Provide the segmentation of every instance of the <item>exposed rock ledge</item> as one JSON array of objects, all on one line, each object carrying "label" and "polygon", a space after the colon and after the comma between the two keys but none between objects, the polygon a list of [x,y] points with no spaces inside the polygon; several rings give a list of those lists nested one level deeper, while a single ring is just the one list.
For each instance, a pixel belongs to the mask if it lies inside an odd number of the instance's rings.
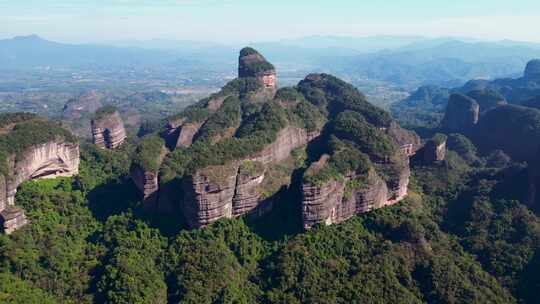
[{"label": "exposed rock ledge", "polygon": [[93,140],[94,144],[101,148],[114,149],[120,146],[124,141],[126,137],[126,133],[123,122],[117,110],[111,110],[110,113],[100,113],[101,109],[95,114],[100,116],[94,118],[91,123],[92,125],[92,130]]},{"label": "exposed rock ledge", "polygon": [[[357,214],[363,213],[386,206],[395,204],[404,199],[407,195],[410,172],[409,165],[402,167],[395,184],[387,183],[379,177],[375,170],[372,168],[366,176],[358,176],[351,174],[340,180],[332,179],[320,185],[316,185],[309,183],[303,184],[302,189],[303,198],[302,203],[302,215],[304,228],[308,229],[317,224],[321,224],[330,225],[342,222]],[[325,155],[317,162],[312,164],[312,168],[322,168],[329,157]],[[358,184],[353,188],[348,187],[348,184],[353,181]]]},{"label": "exposed rock ledge", "polygon": [[55,141],[42,144],[36,145],[28,149],[21,155],[11,157],[8,161],[8,172],[13,173],[5,177],[0,174],[0,219],[3,223],[5,233],[10,233],[27,223],[24,213],[22,210],[14,206],[17,187],[23,182],[30,179],[41,178],[53,178],[63,176],[72,176],[78,174],[80,158],[79,157],[79,144],[60,141]]},{"label": "exposed rock ledge", "polygon": [[[276,141],[252,157],[221,166],[214,166],[200,170],[185,179],[183,187],[184,193],[183,211],[187,222],[190,227],[196,228],[208,225],[222,218],[232,218],[256,211],[262,201],[261,194],[257,188],[266,180],[265,171],[268,164],[280,162],[289,157],[292,151],[305,145],[320,134],[316,132],[308,132],[303,129],[295,127],[287,127],[279,132]],[[242,166],[246,161],[260,167],[255,170],[242,170]],[[265,211],[270,210],[265,207]]]}]

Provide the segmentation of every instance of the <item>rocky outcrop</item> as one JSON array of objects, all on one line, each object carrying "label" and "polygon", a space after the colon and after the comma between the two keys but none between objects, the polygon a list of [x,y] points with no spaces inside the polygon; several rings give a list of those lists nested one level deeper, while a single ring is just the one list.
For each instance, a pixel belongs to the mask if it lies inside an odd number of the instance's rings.
[{"label": "rocky outcrop", "polygon": [[304,184],[302,187],[303,198],[302,207],[302,212],[304,228],[309,228],[316,224],[321,223],[329,225],[341,222],[351,217],[355,214],[353,205],[350,200],[344,200],[343,196],[345,188],[345,181],[332,180],[332,181],[320,186],[309,184]]},{"label": "rocky outcrop", "polygon": [[528,62],[526,66],[524,74],[524,78],[527,80],[534,81],[540,81],[540,59],[536,59]]},{"label": "rocky outcrop", "polygon": [[423,159],[424,163],[429,164],[441,161],[445,159],[446,155],[446,147],[447,137],[441,134],[437,134],[439,135],[428,140],[425,145],[423,149]]},{"label": "rocky outcrop", "polygon": [[179,129],[179,133],[176,145],[176,147],[190,147],[193,142],[195,136],[200,129],[204,123],[205,122],[196,122],[194,123],[187,123],[182,125]]},{"label": "rocky outcrop", "polygon": [[443,120],[443,127],[448,130],[453,131],[459,131],[468,130],[474,126],[478,122],[479,112],[479,106],[477,102],[473,99],[467,96],[460,94],[452,94],[449,100],[446,111],[445,116]]},{"label": "rocky outcrop", "polygon": [[[288,158],[293,150],[303,146],[318,136],[319,132],[309,132],[300,128],[289,126],[280,131],[275,142],[269,145],[260,152],[251,157],[222,166],[216,166],[203,169],[185,179],[183,188],[184,192],[184,199],[183,208],[186,220],[191,227],[199,227],[207,225],[219,219],[240,216],[256,210],[263,199],[258,188],[266,179],[265,169],[268,164],[280,162]],[[257,169],[247,170],[247,163],[257,167]]]},{"label": "rocky outcrop", "polygon": [[143,200],[145,205],[154,206],[156,205],[158,200],[157,196],[159,188],[158,172],[146,171],[140,167],[135,165],[130,168],[130,176],[136,186],[140,191],[143,195]]},{"label": "rocky outcrop", "polygon": [[387,129],[386,127],[386,133],[395,140],[395,142],[399,145],[400,149],[403,153],[409,157],[411,157],[416,154],[416,153],[421,146],[421,140],[419,136],[415,132],[403,129],[399,124],[393,121]]},{"label": "rocky outcrop", "polygon": [[223,218],[231,218],[233,215],[233,206],[232,202],[237,184],[238,164],[229,164],[229,165],[209,167],[199,171],[192,175],[185,178],[184,185],[184,198],[183,209],[187,224],[192,228],[196,228],[204,226]]},{"label": "rocky outcrop", "polygon": [[355,199],[356,213],[359,214],[371,211],[371,210],[381,208],[388,204],[393,204],[392,200],[388,200],[388,189],[385,182],[378,176],[374,170],[371,170],[368,174],[367,179],[364,180],[364,185],[357,189],[352,197]]},{"label": "rocky outcrop", "polygon": [[258,79],[266,89],[277,89],[277,80],[276,71],[273,65],[268,62],[262,55],[255,50],[251,48],[245,48],[241,50],[239,58],[239,65],[238,76],[241,78],[250,77],[254,77]]},{"label": "rocky outcrop", "polygon": [[310,132],[304,129],[291,126],[289,126],[278,132],[276,141],[269,145],[260,152],[250,158],[250,160],[265,163],[278,162],[283,160],[290,156],[291,151],[305,145],[320,135],[319,131]]},{"label": "rocky outcrop", "polygon": [[0,209],[1,219],[4,224],[4,229],[6,233],[10,233],[27,222],[23,212],[15,206],[15,196],[18,186],[23,182],[30,179],[43,178],[51,178],[63,176],[72,176],[78,174],[79,162],[79,147],[77,143],[73,143],[62,141],[53,141],[36,145],[27,149],[20,155],[10,157],[8,161],[8,172],[10,172],[5,178],[3,175],[0,184]]},{"label": "rocky outcrop", "polygon": [[[386,182],[378,175],[374,169],[370,169],[368,173],[364,174],[360,174],[350,173],[342,179],[331,179],[320,184],[314,184],[306,181],[302,186],[302,215],[304,228],[308,229],[317,224],[331,225],[345,221],[355,215],[398,203],[406,197],[410,174],[408,163],[401,170],[393,181]],[[311,165],[308,170],[320,170],[326,163],[329,156],[325,155],[317,162]]]},{"label": "rocky outcrop", "polygon": [[[304,228],[308,228],[316,224],[321,223],[329,225],[343,221],[349,218],[355,214],[354,206],[348,200],[344,200],[344,194],[347,181],[345,180],[332,179],[322,184],[304,183],[302,186],[303,201],[302,202],[302,215]],[[329,155],[323,155],[318,161],[312,164],[308,170],[314,171],[321,170],[327,163],[329,159]]]},{"label": "rocky outcrop", "polygon": [[91,123],[92,128],[93,142],[96,145],[101,148],[114,149],[122,145],[122,144],[126,138],[126,133],[123,122],[118,112],[115,108],[105,107],[97,111]]},{"label": "rocky outcrop", "polygon": [[239,169],[236,180],[235,191],[232,201],[233,211],[233,216],[240,216],[249,212],[257,207],[261,199],[262,193],[257,189],[263,182],[265,178],[266,166],[259,162],[247,161],[242,163]]}]

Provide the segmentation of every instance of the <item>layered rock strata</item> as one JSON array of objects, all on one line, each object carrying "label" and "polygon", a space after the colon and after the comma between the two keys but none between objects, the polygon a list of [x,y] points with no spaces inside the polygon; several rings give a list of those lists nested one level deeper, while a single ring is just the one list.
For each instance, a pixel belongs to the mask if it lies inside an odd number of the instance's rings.
[{"label": "layered rock strata", "polygon": [[423,159],[424,163],[431,164],[429,163],[439,162],[444,160],[446,156],[446,139],[442,141],[439,141],[431,139],[426,142],[426,143],[424,147],[423,155]]},{"label": "layered rock strata", "polygon": [[93,139],[93,143],[99,147],[105,149],[114,149],[122,145],[127,136],[125,131],[124,124],[117,110],[114,110],[109,113],[104,113],[94,118],[91,123]]},{"label": "layered rock strata", "polygon": [[[184,195],[183,210],[189,227],[200,227],[205,226],[219,219],[240,216],[256,210],[262,201],[261,193],[258,188],[266,179],[265,170],[267,165],[282,161],[289,157],[292,151],[305,145],[317,136],[319,132],[308,132],[303,129],[289,126],[279,132],[276,141],[255,155],[244,160],[240,160],[223,166],[216,166],[203,169],[186,178],[183,185]],[[243,170],[246,162],[250,162],[256,165],[259,169],[249,171]]]},{"label": "layered rock strata", "polygon": [[143,195],[143,200],[145,205],[149,207],[155,208],[157,204],[158,200],[159,183],[158,176],[159,176],[158,172],[146,171],[138,166],[132,166],[130,170],[130,176],[136,186]]},{"label": "layered rock strata", "polygon": [[[368,173],[363,175],[359,175],[352,173],[347,175],[342,179],[331,179],[321,184],[313,184],[306,181],[302,186],[302,215],[304,228],[308,229],[317,224],[331,225],[345,221],[355,215],[363,213],[386,206],[393,205],[404,199],[407,195],[410,172],[407,160],[407,165],[402,167],[395,180],[386,182],[378,175],[374,169],[370,169]],[[328,156],[323,156],[320,160],[312,165],[309,170],[315,167],[317,171],[324,166],[325,158]]]},{"label": "layered rock strata", "polygon": [[4,232],[9,233],[27,223],[27,221],[22,210],[14,206],[15,202],[15,196],[18,186],[23,182],[30,179],[43,178],[53,178],[63,176],[72,176],[78,174],[79,162],[79,147],[77,143],[72,143],[61,141],[52,141],[47,143],[35,145],[25,150],[21,155],[13,156],[8,159],[8,176],[2,176],[0,184],[0,220],[4,223]]}]

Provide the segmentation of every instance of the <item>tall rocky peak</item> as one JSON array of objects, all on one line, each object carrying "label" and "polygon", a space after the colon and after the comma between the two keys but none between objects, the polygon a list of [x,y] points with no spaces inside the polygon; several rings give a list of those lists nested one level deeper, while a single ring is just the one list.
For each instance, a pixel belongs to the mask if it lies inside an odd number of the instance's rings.
[{"label": "tall rocky peak", "polygon": [[433,137],[426,141],[426,143],[423,148],[423,159],[424,163],[428,164],[442,161],[446,158],[447,141],[448,137],[444,134],[438,133],[433,136]]},{"label": "tall rocky peak", "polygon": [[524,77],[528,80],[540,81],[540,59],[536,59],[529,61],[526,66],[524,74]]},{"label": "tall rocky peak", "polygon": [[251,77],[259,79],[265,88],[277,88],[277,80],[276,71],[275,67],[262,56],[259,52],[252,48],[246,47],[240,51],[238,73],[238,77],[242,78],[246,78]]},{"label": "tall rocky peak", "polygon": [[460,131],[467,130],[474,126],[478,121],[480,108],[478,103],[473,99],[465,95],[457,93],[451,95],[448,103],[445,115],[443,121],[443,127],[448,130],[453,131]]},{"label": "tall rocky peak", "polygon": [[[258,216],[270,211],[277,200],[300,190],[291,188],[300,186],[292,182],[294,174],[308,159],[319,158],[320,149],[307,148],[336,135],[353,147],[345,153],[331,156],[331,164],[348,154],[359,156],[351,162],[358,162],[359,169],[366,159],[371,170],[354,170],[339,173],[348,178],[355,191],[355,199],[350,201],[348,184],[336,180],[335,187],[327,188],[330,196],[346,198],[351,208],[327,223],[337,223],[355,214],[398,202],[406,196],[410,172],[407,159],[421,146],[417,135],[401,128],[388,113],[369,103],[364,95],[353,86],[329,74],[311,74],[294,87],[275,90],[275,82],[260,90],[266,76],[275,76],[275,68],[254,50],[247,48],[241,51],[239,62],[239,78],[230,82],[218,92],[185,109],[182,113],[169,118],[166,129],[146,149],[142,143],[132,166],[131,177],[144,196],[144,201],[150,209],[160,211],[170,207],[181,211],[189,227],[203,227],[220,219],[245,215]],[[307,207],[315,224],[327,216],[317,213],[317,207]],[[315,201],[326,205],[326,200],[316,196]],[[356,126],[350,129],[350,120],[355,120]],[[323,129],[335,133],[321,135]],[[328,211],[339,207],[325,205]],[[318,185],[311,189],[317,193]]]},{"label": "tall rocky peak", "polygon": [[111,106],[105,106],[96,111],[91,122],[93,139],[94,144],[101,148],[114,149],[122,145],[126,137],[126,133],[123,122],[117,109]]},{"label": "tall rocky peak", "polygon": [[15,206],[15,196],[18,186],[26,180],[40,178],[51,178],[59,176],[71,176],[78,173],[79,161],[79,145],[77,139],[70,133],[62,128],[57,124],[28,113],[0,114],[0,153],[1,157],[0,162],[0,223],[3,227],[5,233],[10,233],[27,223],[23,210]]}]

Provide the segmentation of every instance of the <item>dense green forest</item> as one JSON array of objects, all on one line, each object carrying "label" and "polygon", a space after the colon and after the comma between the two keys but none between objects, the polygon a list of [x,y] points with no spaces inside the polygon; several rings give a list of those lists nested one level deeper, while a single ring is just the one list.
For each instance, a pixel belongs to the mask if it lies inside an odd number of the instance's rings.
[{"label": "dense green forest", "polygon": [[536,303],[536,291],[540,284],[540,220],[534,212],[518,201],[525,187],[524,164],[498,161],[495,155],[481,156],[464,136],[450,135],[448,157],[443,163],[427,166],[413,161],[413,175],[409,197],[400,204],[371,212],[330,227],[318,226],[305,232],[301,230],[297,199],[285,197],[270,214],[256,220],[245,218],[220,221],[204,229],[187,230],[174,218],[148,216],[139,205],[140,197],[127,175],[135,147],[130,142],[117,151],[101,151],[90,145],[82,145],[80,176],[25,182],[19,190],[15,201],[26,211],[31,223],[10,236],[0,235],[0,303]]}]

